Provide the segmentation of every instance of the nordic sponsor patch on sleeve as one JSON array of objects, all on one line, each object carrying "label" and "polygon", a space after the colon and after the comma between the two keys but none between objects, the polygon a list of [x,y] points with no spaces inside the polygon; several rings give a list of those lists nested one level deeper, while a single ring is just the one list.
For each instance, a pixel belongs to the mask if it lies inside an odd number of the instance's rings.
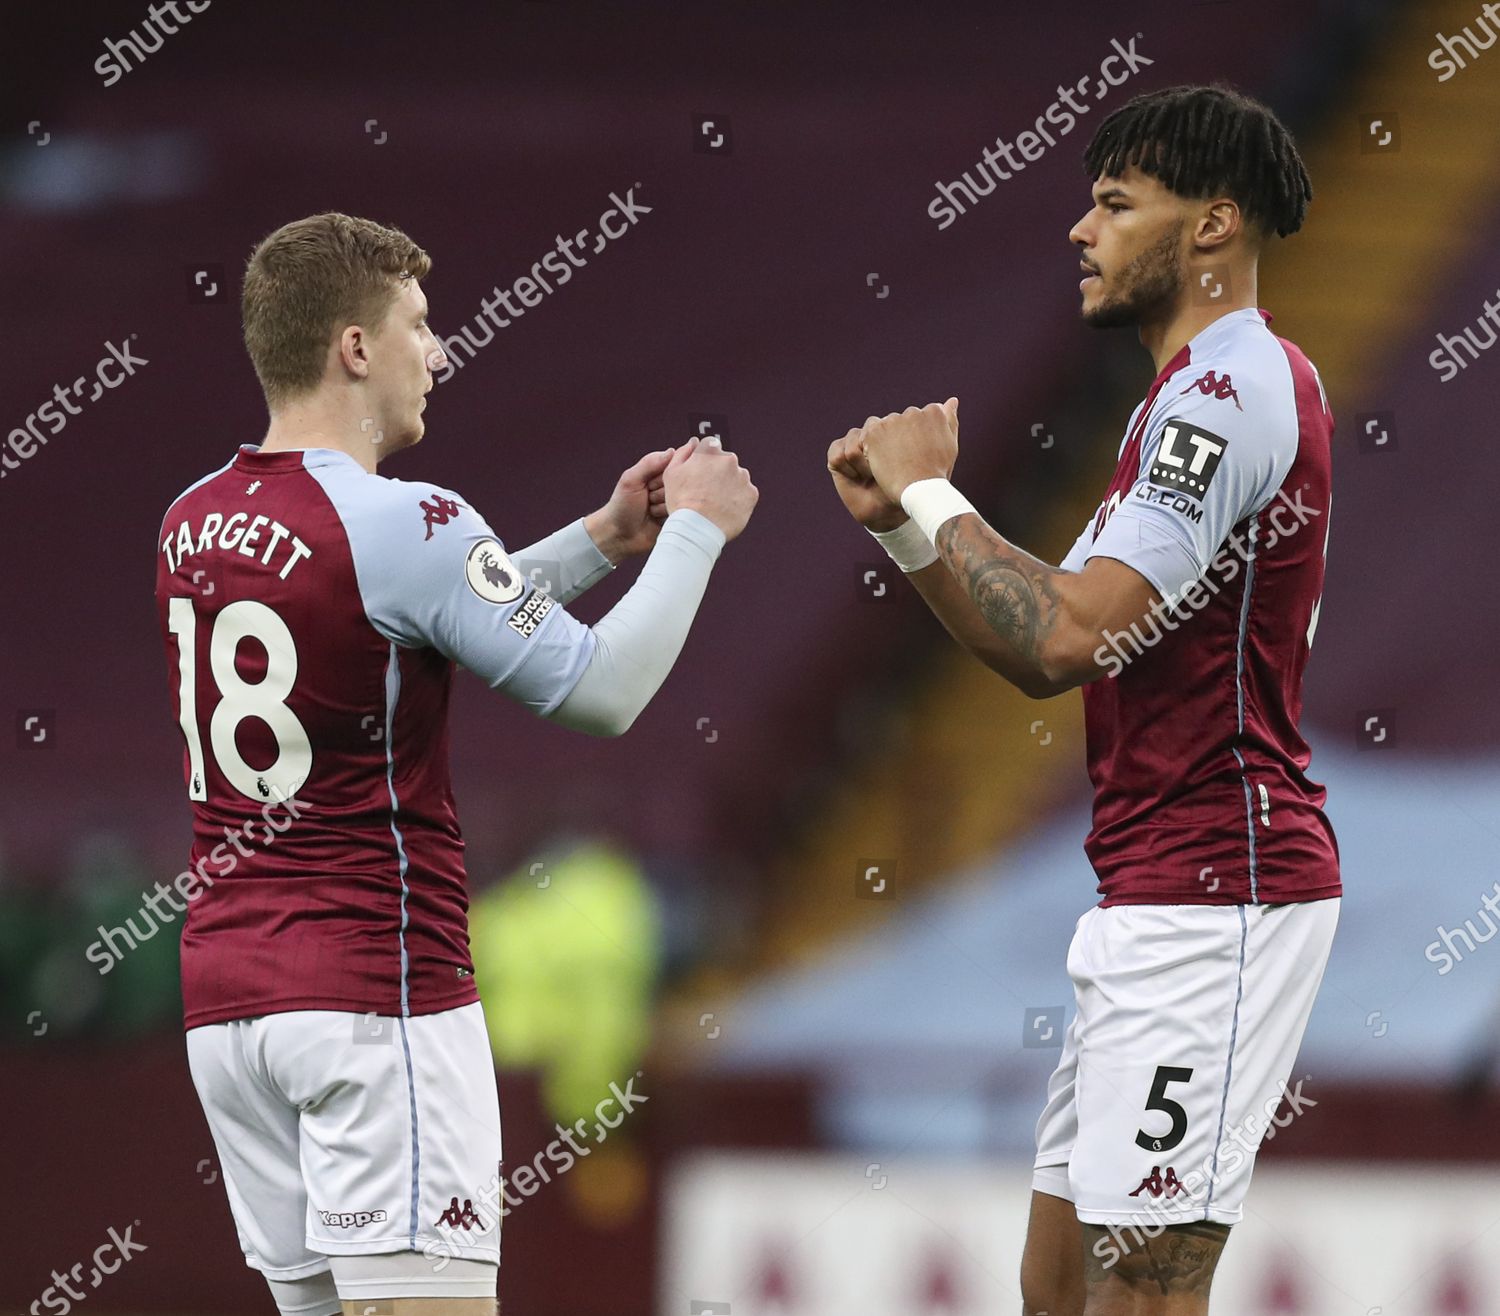
[{"label": "nordic sponsor patch on sleeve", "polygon": [[492,538],[485,538],[474,544],[468,555],[465,566],[466,579],[471,590],[482,600],[497,605],[509,603],[520,597],[525,588],[525,581],[498,541]]},{"label": "nordic sponsor patch on sleeve", "polygon": [[555,604],[554,598],[539,589],[534,589],[523,604],[508,618],[507,624],[525,639],[532,635]]},{"label": "nordic sponsor patch on sleeve", "polygon": [[1201,501],[1219,466],[1227,445],[1227,439],[1180,419],[1174,418],[1166,422],[1161,441],[1148,474],[1149,481],[1161,487],[1183,493]]}]

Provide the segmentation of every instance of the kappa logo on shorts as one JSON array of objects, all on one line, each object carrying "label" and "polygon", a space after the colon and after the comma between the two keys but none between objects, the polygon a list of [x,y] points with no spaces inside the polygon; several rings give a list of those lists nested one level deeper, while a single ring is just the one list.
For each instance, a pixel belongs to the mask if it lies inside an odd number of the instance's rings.
[{"label": "kappa logo on shorts", "polygon": [[319,1210],[318,1215],[325,1225],[341,1228],[358,1228],[369,1224],[386,1222],[388,1214],[385,1210],[349,1212],[329,1211]]},{"label": "kappa logo on shorts", "polygon": [[442,1212],[435,1223],[439,1225],[445,1225],[452,1229],[461,1228],[467,1229],[476,1228],[482,1231],[486,1228],[474,1209],[471,1199],[465,1198],[461,1208],[455,1195],[451,1200],[449,1207]]},{"label": "kappa logo on shorts", "polygon": [[1222,456],[1228,445],[1226,439],[1175,417],[1167,421],[1147,478],[1152,484],[1186,494],[1200,502],[1219,466]]},{"label": "kappa logo on shorts", "polygon": [[523,604],[508,618],[507,625],[524,638],[529,638],[535,631],[554,605],[555,599],[540,590],[534,589]]},{"label": "kappa logo on shorts", "polygon": [[1173,1167],[1169,1166],[1163,1176],[1161,1167],[1153,1165],[1151,1174],[1143,1178],[1139,1186],[1127,1195],[1134,1197],[1145,1191],[1149,1191],[1150,1195],[1155,1198],[1175,1196],[1179,1191],[1186,1192],[1186,1188],[1178,1178]]}]

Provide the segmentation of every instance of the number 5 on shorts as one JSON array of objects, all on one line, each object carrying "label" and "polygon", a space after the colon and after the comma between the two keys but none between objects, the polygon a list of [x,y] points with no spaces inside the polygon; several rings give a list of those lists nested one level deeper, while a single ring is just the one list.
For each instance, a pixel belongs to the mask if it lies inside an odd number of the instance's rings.
[{"label": "number 5 on shorts", "polygon": [[1192,1078],[1193,1069],[1160,1065],[1157,1068],[1145,1106],[1147,1110],[1158,1110],[1166,1112],[1172,1121],[1169,1131],[1161,1137],[1153,1137],[1142,1130],[1138,1131],[1135,1138],[1136,1145],[1142,1149],[1155,1152],[1168,1151],[1180,1144],[1185,1136],[1187,1125],[1187,1113],[1181,1104],[1165,1096],[1165,1089],[1170,1082],[1186,1082]]}]

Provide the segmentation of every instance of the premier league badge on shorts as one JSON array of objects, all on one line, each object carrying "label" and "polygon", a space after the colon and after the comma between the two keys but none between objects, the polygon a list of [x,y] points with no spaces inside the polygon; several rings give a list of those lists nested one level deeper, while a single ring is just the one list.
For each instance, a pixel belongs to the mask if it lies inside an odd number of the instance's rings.
[{"label": "premier league badge on shorts", "polygon": [[525,587],[525,581],[499,543],[492,537],[477,542],[470,551],[466,563],[466,576],[469,586],[477,596],[489,603],[504,604],[519,598]]}]

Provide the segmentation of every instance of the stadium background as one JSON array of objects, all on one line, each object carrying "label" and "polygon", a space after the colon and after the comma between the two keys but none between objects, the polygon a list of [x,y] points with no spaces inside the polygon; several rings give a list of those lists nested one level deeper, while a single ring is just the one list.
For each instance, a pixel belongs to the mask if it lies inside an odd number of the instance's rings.
[{"label": "stadium background", "polygon": [[[100,976],[84,949],[184,865],[189,827],[152,599],[153,538],[167,502],[263,428],[262,402],[238,338],[238,276],[252,243],[285,220],[331,207],[401,225],[432,254],[431,319],[445,339],[474,323],[482,301],[630,191],[650,211],[467,361],[431,397],[426,442],[385,469],[457,487],[516,545],[593,508],[639,452],[712,430],[743,455],[763,494],[750,530],[723,557],[677,671],[628,737],[602,744],[535,722],[467,677],[455,683],[453,766],[475,897],[474,939],[499,1068],[509,1170],[542,1156],[555,1127],[634,1079],[647,1101],[506,1216],[502,1294],[508,1314],[1014,1311],[1032,1129],[1071,1000],[1062,955],[1094,888],[1081,849],[1088,805],[1078,696],[1031,705],[958,652],[839,505],[822,470],[826,443],[868,414],[958,393],[964,406],[958,483],[1009,537],[1055,561],[1095,503],[1150,365],[1133,336],[1081,327],[1068,229],[1088,203],[1078,155],[1102,115],[1139,90],[1222,77],[1269,101],[1296,130],[1317,192],[1305,230],[1264,262],[1261,302],[1320,367],[1337,419],[1332,547],[1304,720],[1341,843],[1348,896],[1330,969],[1295,1072],[1314,1101],[1269,1143],[1214,1292],[1219,1313],[1476,1313],[1500,1310],[1500,1106],[1489,1080],[1500,1029],[1500,950],[1487,947],[1500,817],[1500,702],[1492,698],[1500,609],[1483,545],[1500,473],[1494,426],[1500,353],[1472,349],[1449,381],[1428,362],[1442,335],[1485,346],[1500,228],[1500,53],[1477,48],[1444,80],[1427,60],[1442,35],[1492,33],[1476,0],[1007,6],[461,4],[232,6],[219,0],[107,87],[94,62],[148,19],[147,5],[86,3],[8,11],[0,134],[4,425],[9,429],[127,339],[140,365],[4,477],[4,690],[16,731],[0,744],[0,1067],[6,1153],[0,1311],[23,1311],[118,1228],[148,1247],[86,1297],[98,1313],[255,1313],[270,1309],[262,1281],[243,1267],[180,1042],[173,925]],[[927,205],[1001,134],[1009,140],[1131,38],[1152,64],[1096,96],[1072,133],[941,231]],[[574,606],[593,620],[619,595],[629,567]]]}]

